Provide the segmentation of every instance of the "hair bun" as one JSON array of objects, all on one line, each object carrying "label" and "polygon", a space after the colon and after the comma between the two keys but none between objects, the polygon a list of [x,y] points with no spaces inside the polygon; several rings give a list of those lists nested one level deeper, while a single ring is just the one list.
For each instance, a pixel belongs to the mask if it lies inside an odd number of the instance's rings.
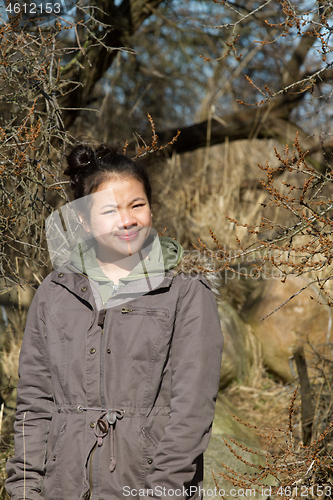
[{"label": "hair bun", "polygon": [[70,154],[66,157],[67,159],[68,166],[64,172],[65,175],[72,177],[77,174],[84,174],[89,173],[87,172],[96,168],[95,156],[93,150],[88,146],[80,145],[73,148]]},{"label": "hair bun", "polygon": [[71,189],[75,192],[75,196],[79,197],[83,196],[83,189],[84,179],[92,173],[97,170],[96,158],[93,150],[88,146],[82,145],[78,145],[72,149],[69,155],[66,156],[68,166],[67,167],[64,172],[64,174],[70,177],[70,183]]}]

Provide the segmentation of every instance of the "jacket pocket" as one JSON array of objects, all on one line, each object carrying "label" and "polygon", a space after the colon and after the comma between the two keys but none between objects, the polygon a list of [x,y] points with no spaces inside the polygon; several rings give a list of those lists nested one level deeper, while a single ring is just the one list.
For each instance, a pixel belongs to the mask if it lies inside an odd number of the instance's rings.
[{"label": "jacket pocket", "polygon": [[158,444],[158,442],[150,433],[147,427],[142,427],[141,431],[141,435],[146,439],[156,448]]},{"label": "jacket pocket", "polygon": [[66,430],[67,424],[66,419],[63,414],[61,419],[59,413],[54,413],[50,426],[50,430],[48,435],[46,451],[46,455],[45,466],[51,461],[53,461],[53,457],[57,455],[63,436]]},{"label": "jacket pocket", "polygon": [[141,427],[141,435],[143,439],[143,473],[145,477],[148,473],[155,457],[157,445],[158,445],[158,441],[151,435],[147,427]]},{"label": "jacket pocket", "polygon": [[158,316],[167,318],[169,315],[169,313],[167,309],[161,309],[157,310],[153,309],[140,308],[134,307],[136,308],[128,308],[124,307],[120,310],[122,314],[129,314],[133,315],[137,314],[139,315],[154,316]]},{"label": "jacket pocket", "polygon": [[144,424],[141,428],[141,436],[143,440],[143,461],[144,467],[143,469],[144,475],[148,474],[152,464],[155,458],[156,452],[159,442],[165,434],[165,428],[170,418],[168,414],[166,415],[156,415],[149,418]]},{"label": "jacket pocket", "polygon": [[45,465],[45,475],[43,483],[42,496],[50,500],[55,499],[60,500],[62,499],[61,488],[60,466],[61,464],[61,453],[66,433],[67,425],[66,421],[64,418],[60,423],[59,431],[53,446],[47,458]]}]

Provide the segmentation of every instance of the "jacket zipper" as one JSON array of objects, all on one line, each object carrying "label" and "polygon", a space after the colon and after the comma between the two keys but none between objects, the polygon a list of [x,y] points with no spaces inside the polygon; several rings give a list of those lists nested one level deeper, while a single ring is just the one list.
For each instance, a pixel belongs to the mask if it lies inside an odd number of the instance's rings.
[{"label": "jacket zipper", "polygon": [[104,354],[105,341],[104,330],[105,319],[106,313],[105,304],[103,301],[103,317],[101,327],[101,343],[100,364],[100,391],[101,407],[104,408],[105,406],[105,401],[103,388],[104,386],[104,358],[103,354]]},{"label": "jacket zipper", "polygon": [[165,316],[163,317],[167,316],[167,313],[165,311],[155,310],[151,310],[147,309],[143,310],[135,309],[131,309],[123,307],[121,310],[122,314],[130,313],[135,314],[150,315]]}]

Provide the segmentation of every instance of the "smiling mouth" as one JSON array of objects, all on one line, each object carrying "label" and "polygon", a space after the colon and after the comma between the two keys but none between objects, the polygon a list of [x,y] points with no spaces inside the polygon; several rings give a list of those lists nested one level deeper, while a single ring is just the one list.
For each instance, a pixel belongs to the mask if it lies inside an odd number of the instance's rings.
[{"label": "smiling mouth", "polygon": [[117,238],[123,241],[131,241],[135,239],[139,234],[140,230],[138,230],[132,233],[122,234],[120,234],[116,235]]}]

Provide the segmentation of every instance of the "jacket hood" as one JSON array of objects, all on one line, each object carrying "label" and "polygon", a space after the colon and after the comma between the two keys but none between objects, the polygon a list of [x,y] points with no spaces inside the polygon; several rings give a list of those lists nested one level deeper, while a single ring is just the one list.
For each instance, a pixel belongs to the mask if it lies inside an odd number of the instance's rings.
[{"label": "jacket hood", "polygon": [[163,276],[178,265],[181,260],[183,254],[183,250],[180,244],[171,238],[155,236],[145,243],[145,250],[147,253],[147,257],[140,260],[139,262],[125,278],[120,279],[117,287],[104,273],[98,263],[96,256],[96,249],[93,243],[88,244],[85,242],[80,243],[75,247],[70,256],[70,260],[77,270],[86,275],[91,279],[99,284],[99,288],[101,296],[104,302],[116,291],[120,289],[129,283],[144,278],[153,278],[157,276]]},{"label": "jacket hood", "polygon": [[[147,274],[152,275],[157,275],[168,271],[176,267],[181,260],[183,254],[183,250],[180,244],[171,238],[167,237],[156,237],[145,246],[148,251],[148,255],[144,262],[144,266],[140,263],[134,267],[127,277],[120,280],[126,282],[139,279]],[[71,261],[79,271],[98,281],[110,281],[110,279],[105,275],[100,267],[96,258],[96,249],[93,244],[89,245],[83,241],[75,247],[70,256]]]},{"label": "jacket hood", "polygon": [[131,271],[127,277],[120,279],[117,286],[106,276],[100,267],[96,258],[96,250],[94,246],[85,242],[80,243],[75,247],[70,256],[70,260],[75,268],[99,284],[99,289],[103,300],[106,301],[116,290],[121,288],[130,282],[138,280],[142,278],[164,275],[169,271],[173,277],[182,273],[186,275],[196,277],[204,275],[211,289],[215,295],[219,295],[219,277],[215,271],[214,264],[204,255],[196,250],[184,250],[180,244],[175,240],[169,237],[155,237],[150,245],[151,247],[147,258],[142,261]]}]

